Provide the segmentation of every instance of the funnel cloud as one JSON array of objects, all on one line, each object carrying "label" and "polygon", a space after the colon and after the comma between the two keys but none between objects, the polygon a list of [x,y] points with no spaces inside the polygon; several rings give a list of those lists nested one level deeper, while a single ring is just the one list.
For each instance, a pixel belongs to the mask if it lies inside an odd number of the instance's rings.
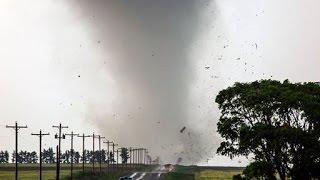
[{"label": "funnel cloud", "polygon": [[[111,0],[107,1],[98,0],[88,1],[74,1],[70,4],[76,11],[83,24],[89,29],[88,34],[96,41],[96,45],[100,53],[104,56],[101,65],[105,72],[111,78],[114,83],[110,89],[116,89],[116,94],[112,103],[96,102],[89,105],[86,119],[98,127],[100,132],[120,143],[133,146],[146,146],[153,154],[158,155],[166,162],[176,162],[178,158],[183,159],[183,163],[196,163],[203,158],[204,154],[209,152],[206,143],[201,141],[199,130],[192,127],[196,120],[190,119],[188,111],[191,107],[190,94],[190,88],[194,78],[193,63],[190,57],[190,45],[194,42],[199,30],[198,26],[201,9],[207,6],[208,2],[202,1],[173,1],[169,0],[153,1],[148,0],[128,1]],[[107,92],[98,98],[108,99],[111,94]],[[184,133],[180,133],[181,128],[185,128]]]}]

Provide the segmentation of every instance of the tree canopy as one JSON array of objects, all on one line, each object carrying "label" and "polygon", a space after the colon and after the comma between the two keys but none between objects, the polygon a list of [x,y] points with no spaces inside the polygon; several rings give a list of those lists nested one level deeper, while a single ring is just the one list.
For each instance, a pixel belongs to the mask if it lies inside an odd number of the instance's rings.
[{"label": "tree canopy", "polygon": [[221,114],[218,124],[218,131],[225,140],[220,145],[217,151],[220,154],[228,156],[232,158],[235,156],[253,154],[255,161],[271,163],[275,169],[279,174],[281,179],[285,179],[286,176],[290,176],[294,179],[307,179],[311,176],[320,177],[317,171],[320,167],[320,86],[314,83],[291,83],[287,80],[282,82],[273,80],[262,80],[249,83],[237,83],[231,87],[220,91],[216,98]]}]

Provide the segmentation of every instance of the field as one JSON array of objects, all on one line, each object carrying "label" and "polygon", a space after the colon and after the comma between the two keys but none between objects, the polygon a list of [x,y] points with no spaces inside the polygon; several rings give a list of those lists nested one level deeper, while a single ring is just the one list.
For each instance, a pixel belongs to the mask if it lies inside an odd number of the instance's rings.
[{"label": "field", "polygon": [[[210,167],[188,166],[177,166],[174,172],[170,172],[165,176],[165,180],[231,180],[234,174],[238,174],[242,172],[243,168],[221,167]],[[112,180],[129,172],[134,170],[128,167],[127,168],[127,172],[124,166],[123,168],[120,164],[117,169],[115,166],[115,175],[112,176],[104,174],[105,175],[100,176],[91,173],[92,169],[92,164],[86,164],[85,167],[86,173],[88,177],[82,180],[101,179],[106,179]],[[28,180],[39,180],[39,173],[38,164],[19,164],[19,179]],[[14,164],[0,164],[0,180],[10,180],[14,179],[15,173],[14,169]],[[43,180],[54,180],[56,174],[55,168],[55,164],[43,164]],[[60,174],[61,180],[67,180],[70,175],[70,164],[61,164],[61,170]],[[75,179],[82,179],[82,164],[74,164],[74,175]],[[136,171],[149,171],[156,166],[142,166]],[[102,167],[102,171],[106,172],[108,167],[104,164]],[[95,171],[99,173],[99,166],[97,163],[95,166]],[[110,169],[111,172],[111,166]]]},{"label": "field", "polygon": [[233,175],[241,173],[243,169],[242,167],[236,168],[238,167],[209,167],[189,166],[177,166],[174,172],[168,173],[168,174],[165,178],[165,180],[174,180],[178,179],[189,180],[231,180]]},{"label": "field", "polygon": [[[39,178],[39,164],[19,164],[18,169],[19,167],[19,179],[26,180],[38,180]],[[10,180],[14,179],[15,175],[15,164],[7,163],[9,164],[0,164],[0,180]],[[43,164],[43,168],[42,173],[43,180],[54,180],[56,175],[56,164]],[[67,180],[70,175],[70,164],[61,164],[60,179],[63,180]],[[81,175],[82,177],[82,164],[74,164],[74,176],[78,176]],[[121,173],[126,171],[126,167],[124,166],[119,165],[118,168],[115,165],[115,172]],[[92,164],[85,164],[85,171],[87,172],[91,172],[92,170]],[[99,172],[99,164],[95,164],[95,172]],[[102,171],[107,171],[107,165],[103,164],[102,167]],[[112,168],[110,164],[109,170],[112,171]],[[127,170],[130,171],[130,169],[127,165]],[[109,178],[112,179],[114,178]]]},{"label": "field", "polygon": [[231,180],[233,175],[241,173],[241,171],[229,171],[211,170],[202,170],[204,171],[200,171],[196,173],[195,174],[195,180],[215,180],[213,179],[220,180]]}]

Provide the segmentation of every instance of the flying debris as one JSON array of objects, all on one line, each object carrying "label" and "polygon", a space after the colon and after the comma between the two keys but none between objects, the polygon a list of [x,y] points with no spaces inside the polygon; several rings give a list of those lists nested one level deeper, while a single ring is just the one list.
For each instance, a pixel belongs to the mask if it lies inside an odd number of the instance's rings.
[{"label": "flying debris", "polygon": [[187,127],[183,127],[180,131],[180,133],[184,133],[183,132],[186,128]]},{"label": "flying debris", "polygon": [[257,43],[255,43],[256,50],[258,48]]},{"label": "flying debris", "polygon": [[238,57],[237,60],[240,60],[242,58]]}]

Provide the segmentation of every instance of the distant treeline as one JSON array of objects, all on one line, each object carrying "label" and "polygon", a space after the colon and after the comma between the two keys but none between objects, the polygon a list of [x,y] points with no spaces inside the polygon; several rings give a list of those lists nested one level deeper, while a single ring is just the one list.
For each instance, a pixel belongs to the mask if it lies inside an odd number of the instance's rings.
[{"label": "distant treeline", "polygon": [[[85,155],[83,159],[82,151],[80,154],[78,151],[74,151],[73,154],[73,162],[75,163],[79,163],[84,161],[86,163],[91,163],[94,159],[95,163],[100,161],[100,151],[95,151],[95,153],[92,152],[94,151],[85,150]],[[26,151],[19,151],[18,154],[17,162],[20,163],[37,163],[39,159],[39,158],[38,154],[34,151],[30,152]],[[56,153],[54,153],[53,148],[47,148],[49,149],[44,149],[42,152],[42,162],[45,163],[55,163],[56,161]],[[112,162],[116,162],[113,152],[110,152],[109,157],[108,159],[107,151],[103,149],[101,151],[101,162],[103,163],[107,163],[108,161]],[[63,153],[61,153],[60,158],[61,163],[71,163],[71,150],[67,150]],[[127,161],[129,158],[129,154],[127,148],[122,149],[124,150],[119,151],[119,156],[121,157],[121,161],[119,158],[119,162],[127,163]],[[9,163],[9,152],[7,151],[0,151],[0,163]],[[11,160],[12,163],[15,162],[16,155],[15,151],[13,151]]]}]

